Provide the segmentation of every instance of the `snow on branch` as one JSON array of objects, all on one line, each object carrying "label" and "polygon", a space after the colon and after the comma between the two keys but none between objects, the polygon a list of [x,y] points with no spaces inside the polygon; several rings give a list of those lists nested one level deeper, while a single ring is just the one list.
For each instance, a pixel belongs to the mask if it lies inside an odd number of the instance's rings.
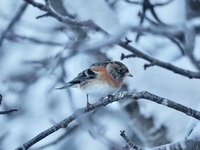
[{"label": "snow on branch", "polygon": [[29,141],[25,143],[21,146],[15,149],[18,150],[26,150],[41,140],[45,138],[58,130],[62,128],[66,128],[70,123],[87,112],[95,110],[99,108],[107,105],[113,102],[118,101],[127,97],[130,97],[134,99],[132,100],[144,99],[149,100],[156,103],[163,105],[181,112],[187,115],[195,118],[199,120],[200,120],[200,112],[197,111],[193,109],[187,107],[178,103],[176,103],[172,101],[165,98],[161,97],[158,96],[145,91],[139,92],[124,91],[122,92],[117,93],[113,96],[110,96],[94,104],[91,104],[88,109],[88,107],[86,107],[78,109],[71,115],[67,118],[58,123],[46,130],[40,133]]}]

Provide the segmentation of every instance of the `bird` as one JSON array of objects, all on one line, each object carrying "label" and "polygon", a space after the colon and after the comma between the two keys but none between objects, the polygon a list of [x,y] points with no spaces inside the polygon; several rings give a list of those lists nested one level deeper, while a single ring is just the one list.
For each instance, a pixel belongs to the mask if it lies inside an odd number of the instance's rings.
[{"label": "bird", "polygon": [[76,77],[67,83],[63,86],[56,89],[63,89],[71,87],[80,89],[81,90],[87,94],[87,106],[90,105],[88,98],[88,95],[92,95],[96,97],[101,98],[115,94],[122,86],[124,78],[130,76],[128,77],[133,77],[128,68],[122,63],[118,61],[106,61],[102,62],[98,62],[93,64],[88,68],[79,73]]}]

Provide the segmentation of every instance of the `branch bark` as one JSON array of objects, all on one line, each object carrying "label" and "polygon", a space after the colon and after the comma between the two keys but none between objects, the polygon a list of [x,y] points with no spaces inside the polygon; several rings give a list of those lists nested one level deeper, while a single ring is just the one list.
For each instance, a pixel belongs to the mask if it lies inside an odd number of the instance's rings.
[{"label": "branch bark", "polygon": [[94,104],[91,104],[89,108],[87,107],[82,108],[78,109],[71,115],[67,118],[53,126],[46,130],[40,133],[29,141],[15,149],[18,150],[26,150],[28,149],[35,144],[48,136],[53,133],[62,128],[66,128],[70,123],[87,112],[95,110],[99,108],[107,105],[113,102],[118,101],[127,97],[130,97],[134,99],[132,100],[144,99],[152,101],[159,104],[163,105],[181,112],[187,115],[195,118],[199,120],[200,120],[200,112],[196,111],[197,110],[192,109],[180,104],[174,102],[165,98],[160,97],[145,91],[141,92],[137,92],[123,91],[125,92],[120,92],[116,94],[112,97],[105,98],[101,101],[98,102]]}]

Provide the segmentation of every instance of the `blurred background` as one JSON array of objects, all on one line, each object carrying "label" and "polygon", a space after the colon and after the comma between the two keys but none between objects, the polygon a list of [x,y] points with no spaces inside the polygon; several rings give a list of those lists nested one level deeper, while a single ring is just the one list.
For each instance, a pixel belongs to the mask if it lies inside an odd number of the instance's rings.
[{"label": "blurred background", "polygon": [[[148,91],[159,96],[169,99],[189,107],[195,109],[200,101],[200,83],[199,79],[191,79],[154,65],[144,70],[144,64],[149,63],[141,58],[133,57],[121,60],[122,54],[127,55],[132,53],[112,43],[107,42],[108,37],[104,33],[93,30],[90,26],[86,27],[71,26],[62,23],[50,16],[43,16],[45,12],[22,1],[10,0],[1,2],[0,9],[0,92],[3,98],[0,108],[1,111],[14,108],[19,110],[5,115],[0,115],[0,150],[9,150],[14,149],[26,142],[41,132],[71,115],[77,109],[86,106],[86,95],[77,89],[55,90],[55,88],[59,87],[76,76],[80,72],[88,67],[95,62],[110,60],[120,61],[126,65],[134,76],[133,78],[126,78],[122,90],[137,91]],[[187,38],[182,35],[168,37],[165,35],[148,32],[137,32],[137,30],[132,31],[127,27],[152,27],[156,28],[165,27],[170,27],[175,30],[183,26],[187,26],[191,20],[200,15],[200,1],[187,0],[131,0],[86,0],[50,0],[51,7],[58,13],[69,18],[81,21],[91,20],[111,35],[119,39],[124,40],[126,36],[131,41],[130,45],[153,57],[162,61],[167,62],[184,69],[198,72],[200,67],[198,63],[200,58],[200,42],[199,33],[195,32]],[[125,130],[128,137],[138,146],[150,148],[170,143],[184,140],[186,131],[187,125],[191,118],[182,113],[146,100],[138,100],[137,102],[130,99],[125,99],[97,110],[91,114],[87,114],[72,123],[65,129],[61,129],[33,146],[32,149],[56,150],[63,150],[67,149],[78,150],[103,150],[112,150],[125,149],[126,143],[120,135],[120,130]],[[44,0],[37,0],[37,2],[45,4]]]}]

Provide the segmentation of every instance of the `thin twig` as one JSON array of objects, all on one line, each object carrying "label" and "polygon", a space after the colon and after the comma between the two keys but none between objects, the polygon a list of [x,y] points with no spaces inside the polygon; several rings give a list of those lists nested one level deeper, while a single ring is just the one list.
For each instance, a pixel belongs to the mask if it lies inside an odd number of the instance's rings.
[{"label": "thin twig", "polygon": [[71,133],[72,133],[77,129],[78,125],[75,125],[69,128],[69,129],[64,132],[66,133],[64,133],[59,137],[55,140],[45,145],[35,148],[35,150],[43,149],[49,147],[58,143],[58,142],[62,142],[60,141],[62,140]]},{"label": "thin twig", "polygon": [[132,4],[140,5],[144,4],[143,3],[139,1],[136,1],[126,0],[124,1]]},{"label": "thin twig", "polygon": [[10,40],[22,40],[26,41],[25,40],[30,42],[38,44],[42,44],[52,46],[62,46],[62,47],[66,45],[63,43],[56,42],[52,41],[47,41],[38,39],[33,37],[29,37],[27,36],[21,35],[14,33],[10,33],[6,35],[6,38]]},{"label": "thin twig", "polygon": [[51,134],[62,128],[66,128],[70,123],[87,112],[95,110],[99,108],[107,105],[113,102],[118,101],[126,97],[131,97],[134,99],[132,100],[144,99],[152,101],[156,103],[161,104],[168,107],[179,111],[187,115],[195,118],[199,120],[200,120],[200,112],[196,111],[197,110],[192,109],[180,104],[174,102],[165,98],[160,97],[145,91],[141,92],[137,92],[123,91],[125,92],[120,92],[118,93],[114,96],[107,98],[104,99],[94,104],[91,104],[88,110],[88,107],[86,107],[78,109],[71,115],[67,118],[53,126],[46,130],[40,133],[36,136],[27,142],[15,149],[18,150],[26,150],[41,140],[45,138]]},{"label": "thin twig", "polygon": [[125,134],[125,130],[121,131],[120,132],[120,136],[124,137],[123,138],[130,147],[136,150],[143,150],[145,149],[141,148],[133,143]]},{"label": "thin twig", "polygon": [[10,110],[0,111],[0,115],[2,115],[10,113],[16,111],[18,111],[18,109],[8,109]]},{"label": "thin twig", "polygon": [[125,55],[126,54],[122,53],[120,58],[121,60],[130,58],[135,57],[137,57],[133,54]]},{"label": "thin twig", "polygon": [[3,97],[0,93],[0,107],[3,99]]},{"label": "thin twig", "polygon": [[168,1],[161,3],[156,3],[155,2],[154,7],[160,6],[164,6],[172,2],[174,0],[168,0]]},{"label": "thin twig", "polygon": [[89,28],[94,30],[98,32],[99,31],[100,31],[105,34],[109,34],[99,26],[97,25],[91,20],[82,21],[78,21],[74,19],[72,19],[66,16],[63,16],[59,14],[49,7],[47,7],[47,6],[40,3],[36,2],[33,0],[23,0],[30,4],[34,6],[35,7],[39,8],[39,9],[48,13],[48,14],[56,19],[61,22],[68,25],[78,27],[89,27]]},{"label": "thin twig", "polygon": [[8,33],[13,29],[16,24],[20,19],[21,15],[22,16],[26,9],[28,5],[27,3],[23,3],[14,17],[8,26],[5,30],[1,35],[0,40],[0,48],[2,46],[3,42],[3,41]]},{"label": "thin twig", "polygon": [[[184,50],[185,51],[182,42],[181,44],[180,36],[173,37],[169,36],[166,35],[167,38],[177,45],[183,55],[185,54]],[[152,26],[155,26],[159,28],[162,26],[163,26],[163,25],[159,24],[153,20],[146,16],[145,15],[145,19],[150,22],[151,25],[152,23]],[[141,13],[137,14],[140,16],[141,16]],[[164,24],[164,28],[166,26],[167,28],[167,25],[165,25]]]},{"label": "thin twig", "polygon": [[[19,111],[16,109],[8,109],[10,110],[0,111],[0,115],[2,115],[10,113],[15,111]],[[0,93],[0,107],[3,99],[3,97]]]},{"label": "thin twig", "polygon": [[44,14],[36,17],[36,19],[39,19],[44,17],[48,17],[50,15],[47,13]]}]

